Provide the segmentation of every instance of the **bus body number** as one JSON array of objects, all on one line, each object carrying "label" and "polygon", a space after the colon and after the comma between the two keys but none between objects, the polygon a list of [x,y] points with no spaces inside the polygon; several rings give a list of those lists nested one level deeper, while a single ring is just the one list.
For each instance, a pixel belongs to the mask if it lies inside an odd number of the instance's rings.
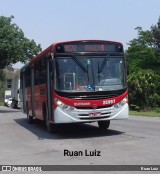
[{"label": "bus body number", "polygon": [[111,99],[109,100],[105,100],[103,101],[103,105],[106,105],[115,104],[115,99]]}]

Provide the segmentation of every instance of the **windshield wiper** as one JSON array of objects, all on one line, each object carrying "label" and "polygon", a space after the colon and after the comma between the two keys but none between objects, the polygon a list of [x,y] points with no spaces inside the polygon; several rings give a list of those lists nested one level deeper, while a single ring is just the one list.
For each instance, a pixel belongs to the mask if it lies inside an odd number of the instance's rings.
[{"label": "windshield wiper", "polygon": [[109,56],[105,57],[103,61],[101,66],[100,67],[99,69],[99,63],[98,66],[98,74],[102,72],[102,71],[105,66],[105,65],[109,58]]},{"label": "windshield wiper", "polygon": [[84,72],[88,73],[88,69],[86,69],[84,65],[81,63],[77,57],[72,57],[72,58],[79,66]]},{"label": "windshield wiper", "polygon": [[98,80],[100,84],[100,75],[99,64],[99,60],[98,63]]}]

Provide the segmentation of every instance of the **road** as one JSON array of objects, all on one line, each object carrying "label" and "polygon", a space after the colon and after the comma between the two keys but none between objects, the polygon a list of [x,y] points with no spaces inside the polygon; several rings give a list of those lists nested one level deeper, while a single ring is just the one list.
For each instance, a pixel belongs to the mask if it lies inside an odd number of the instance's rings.
[{"label": "road", "polygon": [[[112,121],[108,131],[100,131],[96,123],[88,124],[67,125],[61,128],[58,133],[54,134],[48,133],[45,126],[37,120],[35,124],[29,125],[26,121],[26,115],[19,110],[0,106],[0,164],[13,165],[54,165],[58,164],[73,165],[114,165],[156,165],[160,164],[160,118],[142,117],[136,117],[132,116],[127,120],[116,120]],[[71,151],[80,152],[79,156],[68,156],[63,154],[65,150]],[[86,156],[85,152],[88,153],[93,152],[94,156]],[[95,156],[99,153],[100,151],[100,156]],[[75,172],[79,174],[83,172]],[[97,173],[95,172],[87,172],[90,173]],[[115,171],[114,174],[119,173]],[[105,173],[104,171],[99,173]]]}]

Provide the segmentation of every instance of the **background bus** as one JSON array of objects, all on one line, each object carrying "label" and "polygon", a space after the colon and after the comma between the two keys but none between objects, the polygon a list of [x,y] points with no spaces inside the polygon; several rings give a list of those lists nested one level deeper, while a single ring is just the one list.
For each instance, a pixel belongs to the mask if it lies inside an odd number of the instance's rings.
[{"label": "background bus", "polygon": [[118,42],[98,40],[83,40],[79,41],[72,41],[57,43],[53,44],[37,56],[21,69],[20,74],[21,86],[20,84],[21,104],[21,108],[27,115],[28,122],[31,123],[34,117],[41,120],[45,120],[49,132],[53,131],[55,125],[63,123],[77,123],[98,122],[99,127],[102,129],[107,129],[110,124],[110,120],[115,119],[123,119],[128,118],[128,102],[127,98],[128,92],[127,88],[126,65],[123,48],[122,44]]}]

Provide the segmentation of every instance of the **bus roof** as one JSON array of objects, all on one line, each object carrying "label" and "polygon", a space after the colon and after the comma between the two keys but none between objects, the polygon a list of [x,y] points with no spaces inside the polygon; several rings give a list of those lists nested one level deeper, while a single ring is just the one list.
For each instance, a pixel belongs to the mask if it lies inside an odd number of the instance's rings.
[{"label": "bus roof", "polygon": [[40,58],[45,56],[51,53],[55,53],[55,47],[60,44],[73,43],[80,42],[78,43],[91,42],[89,43],[94,42],[101,42],[112,43],[120,45],[122,45],[122,43],[114,41],[104,40],[75,40],[71,41],[67,41],[54,43],[49,46],[49,47],[44,50],[39,54],[30,60],[32,61],[29,62],[29,66],[30,65],[35,62]]},{"label": "bus roof", "polygon": [[29,64],[29,62],[23,66],[20,70],[21,72],[25,71]]}]

